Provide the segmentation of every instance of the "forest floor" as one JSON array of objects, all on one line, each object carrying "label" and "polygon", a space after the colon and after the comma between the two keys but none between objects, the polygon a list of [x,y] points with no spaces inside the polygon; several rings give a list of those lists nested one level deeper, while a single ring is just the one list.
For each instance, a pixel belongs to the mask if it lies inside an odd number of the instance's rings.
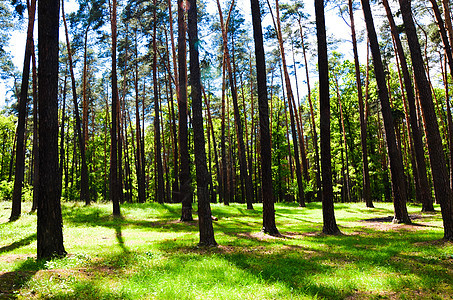
[{"label": "forest floor", "polygon": [[[184,223],[179,221],[180,204],[123,204],[121,218],[111,217],[111,204],[94,204],[88,207],[80,203],[63,203],[64,242],[68,257],[45,262],[36,260],[36,214],[25,213],[16,222],[8,222],[10,202],[0,201],[0,299],[453,299],[453,243],[443,241],[442,221],[438,205],[435,213],[420,213],[421,206],[409,205],[408,209],[413,221],[412,225],[392,224],[393,207],[391,203],[375,203],[376,208],[368,209],[361,203],[335,204],[337,222],[343,234],[338,236],[322,235],[322,216],[320,203],[310,203],[305,209],[292,204],[276,204],[276,221],[282,237],[269,236],[260,232],[262,206],[255,203],[255,210],[246,210],[243,204],[222,205],[213,203],[212,212],[219,220],[214,222],[215,237],[220,246],[212,248],[197,247],[199,237],[196,221]],[[24,211],[29,211],[30,203],[24,203]]]}]

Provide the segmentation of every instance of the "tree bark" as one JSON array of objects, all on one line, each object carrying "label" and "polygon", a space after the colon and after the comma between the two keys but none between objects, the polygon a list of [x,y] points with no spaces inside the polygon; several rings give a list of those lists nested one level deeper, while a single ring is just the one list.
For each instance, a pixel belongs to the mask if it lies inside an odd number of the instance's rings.
[{"label": "tree bark", "polygon": [[419,186],[416,186],[420,193],[422,204],[422,211],[434,211],[433,202],[427,176],[426,165],[423,146],[422,136],[417,119],[416,104],[415,96],[410,75],[401,41],[387,0],[383,0],[383,4],[386,10],[392,34],[400,63],[403,76],[409,110],[409,118],[413,140],[417,176],[419,181]]},{"label": "tree bark", "polygon": [[39,88],[38,92],[39,102],[39,172],[40,181],[38,188],[37,237],[37,259],[44,259],[65,256],[66,252],[63,245],[62,219],[60,199],[61,189],[61,177],[58,164],[58,74],[59,12],[59,0],[51,0],[47,1],[40,1],[38,8],[38,47],[39,65],[38,78]]},{"label": "tree bark", "polygon": [[112,46],[111,50],[112,62],[112,108],[111,133],[110,131],[111,139],[110,171],[109,197],[113,205],[113,216],[120,216],[120,202],[122,202],[121,192],[122,188],[122,183],[119,176],[118,151],[118,121],[119,105],[118,92],[116,63],[117,55],[117,35],[116,8],[117,4],[116,0],[111,0],[111,24]]},{"label": "tree bark", "polygon": [[196,0],[189,0],[188,23],[190,62],[190,77],[193,117],[194,141],[194,147],[197,183],[198,209],[199,224],[200,240],[199,245],[212,247],[217,245],[214,236],[214,230],[213,230],[211,210],[209,202],[209,194],[208,187],[209,177],[206,161],[205,142],[203,125],[202,106],[201,81],[201,76],[199,64],[197,16],[197,7]]},{"label": "tree bark", "polygon": [[318,43],[318,57],[319,79],[320,131],[322,186],[323,233],[333,235],[341,234],[336,222],[334,213],[333,192],[332,182],[331,159],[330,130],[330,107],[328,63],[327,46],[324,10],[324,0],[315,0],[316,27]]},{"label": "tree bark", "polygon": [[179,136],[180,158],[180,187],[182,206],[181,221],[193,221],[192,210],[193,195],[192,184],[190,173],[189,150],[188,146],[187,105],[187,72],[186,49],[186,28],[185,17],[186,1],[182,0],[178,0],[178,58],[179,80],[178,104],[179,112]]},{"label": "tree bark", "polygon": [[15,166],[15,176],[12,200],[12,207],[10,221],[13,221],[18,219],[21,213],[22,190],[24,178],[25,160],[25,132],[26,126],[27,104],[29,82],[30,66],[30,62],[33,50],[33,35],[35,16],[36,4],[36,0],[32,0],[30,5],[27,1],[27,4],[29,13],[27,35],[26,41],[24,62],[22,76],[21,88],[18,109],[18,121],[16,131],[17,138],[15,152],[16,152],[15,159],[16,157]]},{"label": "tree bark", "polygon": [[362,154],[362,174],[363,182],[362,199],[365,203],[366,207],[373,208],[374,206],[372,202],[371,195],[371,186],[370,181],[368,161],[367,138],[367,124],[365,116],[365,112],[363,100],[362,85],[361,80],[359,59],[358,57],[357,40],[356,35],[354,18],[353,11],[353,0],[349,0],[348,3],[352,39],[355,70],[358,98],[360,121],[361,140]]},{"label": "tree bark", "polygon": [[76,129],[81,156],[81,161],[82,165],[81,172],[81,184],[80,199],[86,203],[86,206],[90,204],[89,188],[88,175],[88,169],[86,161],[85,144],[85,140],[82,134],[81,123],[77,99],[77,95],[75,78],[74,74],[72,57],[72,53],[70,45],[67,25],[64,10],[64,4],[63,0],[62,1],[62,16],[65,29],[65,33],[68,55],[70,75],[71,75],[72,88],[74,108],[76,124]]},{"label": "tree bark", "polygon": [[251,5],[253,33],[255,44],[255,53],[257,77],[258,96],[260,131],[260,149],[259,149],[261,160],[261,200],[263,204],[263,232],[273,235],[280,235],[275,223],[275,213],[273,193],[271,163],[271,147],[269,127],[269,115],[268,100],[266,78],[266,66],[261,20],[261,16],[259,0],[251,0]]},{"label": "tree bark", "polygon": [[361,0],[372,54],[373,58],[376,79],[378,87],[378,93],[381,105],[382,116],[383,118],[388,153],[390,164],[393,200],[395,212],[394,222],[410,223],[411,222],[407,212],[406,204],[407,200],[407,192],[401,154],[397,146],[393,118],[391,111],[388,91],[385,79],[385,75],[380,53],[379,46],[370,7],[369,0]]},{"label": "tree bark", "polygon": [[[228,21],[230,17],[228,16],[227,22],[224,23],[223,16],[221,9],[219,0],[217,0],[217,5],[219,13],[221,27],[223,40],[223,47],[225,59],[226,66],[228,71],[229,83],[230,86],[233,104],[233,108],[236,126],[235,126],[238,144],[239,163],[241,176],[242,181],[245,183],[245,189],[246,197],[247,209],[253,209],[253,205],[252,201],[253,199],[251,179],[247,170],[247,165],[246,152],[244,143],[243,130],[243,125],[239,110],[236,86],[234,81],[233,72],[231,64],[227,40],[228,42],[227,31]],[[234,0],[230,7],[230,13],[234,5]]]},{"label": "tree bark", "polygon": [[411,55],[414,75],[417,87],[420,95],[419,99],[425,122],[425,129],[428,146],[429,157],[431,164],[433,181],[436,200],[440,203],[444,228],[444,239],[449,240],[453,240],[453,193],[449,183],[449,178],[441,139],[430,88],[426,76],[423,60],[411,10],[410,1],[406,0],[399,0],[402,15]]}]

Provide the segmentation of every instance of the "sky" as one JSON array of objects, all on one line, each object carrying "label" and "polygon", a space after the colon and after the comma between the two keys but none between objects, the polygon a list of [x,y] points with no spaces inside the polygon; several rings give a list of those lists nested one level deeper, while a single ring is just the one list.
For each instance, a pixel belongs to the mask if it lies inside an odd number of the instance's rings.
[{"label": "sky", "polygon": [[[330,6],[326,7],[326,24],[327,34],[333,36],[338,39],[345,40],[345,41],[337,50],[345,55],[346,58],[352,58],[352,44],[349,42],[350,38],[350,29],[343,19],[338,16],[338,8]],[[20,70],[22,69],[25,46],[26,34],[26,25],[22,26],[22,30],[14,33],[9,46],[7,49],[10,50],[13,56],[13,61],[16,67]],[[0,80],[0,108],[5,107],[5,99],[7,95],[6,87],[4,82]],[[250,5],[248,0],[237,0],[239,6],[243,12],[244,16],[250,16]],[[363,14],[358,10],[355,14],[356,29],[359,31],[364,29],[363,20]],[[312,19],[314,19],[314,0],[304,0],[307,13],[309,13]],[[66,14],[76,10],[75,0],[70,0],[65,2],[65,8]],[[216,0],[208,0],[208,9],[211,14],[215,14],[217,11]],[[361,61],[364,62],[366,49],[363,42],[359,47],[359,52]],[[60,28],[60,39],[61,41],[64,37],[63,25]],[[300,76],[298,73],[299,78],[303,78],[303,73],[300,69]],[[37,24],[35,24],[35,38],[37,35]],[[291,60],[291,56],[287,54],[289,62]],[[263,23],[271,21],[263,20]]]}]

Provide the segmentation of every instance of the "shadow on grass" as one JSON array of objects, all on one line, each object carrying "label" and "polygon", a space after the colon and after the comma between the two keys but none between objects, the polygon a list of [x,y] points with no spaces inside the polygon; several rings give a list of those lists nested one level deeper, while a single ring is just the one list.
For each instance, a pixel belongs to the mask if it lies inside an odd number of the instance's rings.
[{"label": "shadow on grass", "polygon": [[17,292],[40,270],[44,268],[45,261],[38,261],[32,258],[27,258],[22,264],[13,271],[10,272],[0,273],[0,299],[17,299]]},{"label": "shadow on grass", "polygon": [[[206,249],[194,247],[176,247],[168,241],[159,242],[161,249],[174,254],[191,252],[206,255],[220,255],[235,266],[257,278],[262,278],[267,284],[283,284],[297,296],[307,295],[330,299],[343,299],[354,294],[358,290],[364,290],[362,280],[356,278],[379,278],[379,283],[384,291],[411,292],[415,287],[426,290],[428,294],[439,288],[441,295],[449,295],[453,290],[453,256],[443,256],[441,248],[433,248],[428,245],[422,247],[418,244],[434,237],[431,233],[404,232],[404,239],[398,231],[382,232],[372,229],[367,229],[360,235],[328,236],[324,235],[302,236],[310,246],[295,244],[293,239],[279,238],[262,239],[260,235],[246,234],[248,235],[236,234],[238,241],[215,249]],[[202,256],[189,257],[193,260]]]},{"label": "shadow on grass", "polygon": [[37,237],[36,233],[13,243],[7,246],[0,247],[0,254],[12,251],[21,247],[26,246],[30,244],[35,241]]}]

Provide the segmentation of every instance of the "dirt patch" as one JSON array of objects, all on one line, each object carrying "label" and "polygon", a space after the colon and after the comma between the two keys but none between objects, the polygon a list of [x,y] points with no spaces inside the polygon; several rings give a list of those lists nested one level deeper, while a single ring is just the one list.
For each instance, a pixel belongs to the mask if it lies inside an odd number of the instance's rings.
[{"label": "dirt patch", "polygon": [[3,255],[0,257],[0,261],[8,263],[13,263],[13,262],[22,260],[24,261],[28,259],[28,258],[35,259],[36,259],[36,256],[31,256],[28,254],[5,254],[7,255]]}]

